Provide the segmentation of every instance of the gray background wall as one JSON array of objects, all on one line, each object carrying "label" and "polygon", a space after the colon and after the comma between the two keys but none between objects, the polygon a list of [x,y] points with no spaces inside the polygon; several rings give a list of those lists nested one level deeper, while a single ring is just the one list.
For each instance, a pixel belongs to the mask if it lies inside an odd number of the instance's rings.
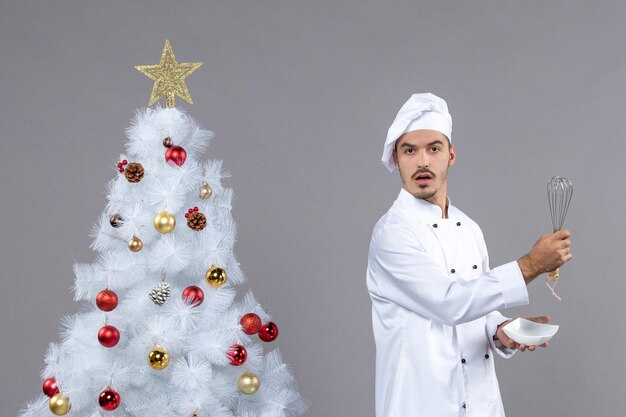
[{"label": "gray background wall", "polygon": [[508,416],[621,416],[626,405],[624,386],[623,266],[625,195],[623,164],[626,96],[625,2],[521,1],[428,2],[328,1],[19,1],[2,0],[0,7],[0,267],[0,415],[11,416],[41,389],[40,371],[47,343],[58,340],[58,319],[80,308],[71,299],[72,262],[93,260],[88,233],[105,205],[105,184],[115,174],[116,158],[123,149],[124,131],[136,108],[146,105],[152,84],[132,66],[158,62],[165,38],[169,38],[179,61],[205,61],[205,65],[187,79],[195,105],[182,107],[218,135],[205,157],[221,159],[234,176],[226,183],[235,190],[234,216],[239,226],[238,256],[261,303],[274,315],[282,330],[278,345],[295,372],[303,395],[312,403],[307,416],[373,416],[374,347],[364,275],[370,228],[396,197],[400,182],[378,163],[385,133],[398,108],[412,92],[432,91],[446,98],[453,114],[458,160],[450,175],[451,200],[482,224],[493,266],[522,256],[539,235],[550,230],[545,184],[555,174],[568,176],[575,183],[575,195],[566,223],[574,235],[574,260],[563,269],[559,290],[564,302],[553,301],[540,279],[529,287],[531,306],[506,312],[512,316],[549,313],[562,327],[550,348],[496,363]]}]

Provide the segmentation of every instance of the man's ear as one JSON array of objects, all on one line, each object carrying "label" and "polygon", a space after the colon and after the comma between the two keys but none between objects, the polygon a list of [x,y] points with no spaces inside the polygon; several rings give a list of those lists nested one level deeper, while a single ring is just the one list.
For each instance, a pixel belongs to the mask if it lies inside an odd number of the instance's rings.
[{"label": "man's ear", "polygon": [[450,149],[449,166],[454,165],[454,164],[456,160],[456,151],[454,146],[452,145],[450,145]]},{"label": "man's ear", "polygon": [[394,149],[392,153],[393,161],[396,168],[399,168],[397,153],[396,149]]}]

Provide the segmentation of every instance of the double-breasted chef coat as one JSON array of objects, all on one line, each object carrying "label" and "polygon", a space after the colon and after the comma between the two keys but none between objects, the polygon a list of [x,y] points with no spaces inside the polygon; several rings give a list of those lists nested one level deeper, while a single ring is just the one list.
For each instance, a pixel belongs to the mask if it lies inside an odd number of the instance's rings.
[{"label": "double-breasted chef coat", "polygon": [[482,232],[477,224],[454,206],[448,205],[448,219],[442,218],[441,207],[414,197],[403,188],[392,207],[377,223],[373,231],[368,255],[367,286],[372,302],[373,329],[376,345],[376,378],[375,389],[376,417],[438,417],[451,416],[502,417],[504,413],[493,361],[493,352],[508,358],[515,352],[492,340],[497,326],[506,320],[496,309],[528,304],[528,295],[524,279],[516,261],[489,270],[487,251]]}]

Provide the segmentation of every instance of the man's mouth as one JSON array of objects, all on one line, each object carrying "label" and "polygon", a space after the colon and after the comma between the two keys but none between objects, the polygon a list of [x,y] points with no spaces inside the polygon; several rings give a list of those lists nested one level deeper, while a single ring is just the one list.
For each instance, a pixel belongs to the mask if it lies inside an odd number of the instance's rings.
[{"label": "man's mouth", "polygon": [[425,185],[429,183],[432,180],[433,176],[429,173],[420,173],[416,175],[414,175],[414,181],[419,185]]}]

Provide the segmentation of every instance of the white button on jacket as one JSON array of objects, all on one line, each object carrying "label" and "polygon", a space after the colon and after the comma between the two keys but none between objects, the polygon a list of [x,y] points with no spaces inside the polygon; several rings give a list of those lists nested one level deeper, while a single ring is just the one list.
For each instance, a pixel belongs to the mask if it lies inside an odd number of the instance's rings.
[{"label": "white button on jacket", "polygon": [[376,345],[376,384],[375,389],[376,417],[442,417],[447,416],[503,417],[504,413],[493,362],[493,351],[504,357],[510,357],[514,352],[493,341],[497,325],[506,320],[496,309],[528,304],[528,294],[522,274],[516,261],[490,270],[485,242],[479,226],[454,206],[449,205],[447,219],[443,219],[439,206],[416,198],[403,189],[394,204],[375,226],[370,243],[367,273],[367,286],[372,302],[373,329]]}]

